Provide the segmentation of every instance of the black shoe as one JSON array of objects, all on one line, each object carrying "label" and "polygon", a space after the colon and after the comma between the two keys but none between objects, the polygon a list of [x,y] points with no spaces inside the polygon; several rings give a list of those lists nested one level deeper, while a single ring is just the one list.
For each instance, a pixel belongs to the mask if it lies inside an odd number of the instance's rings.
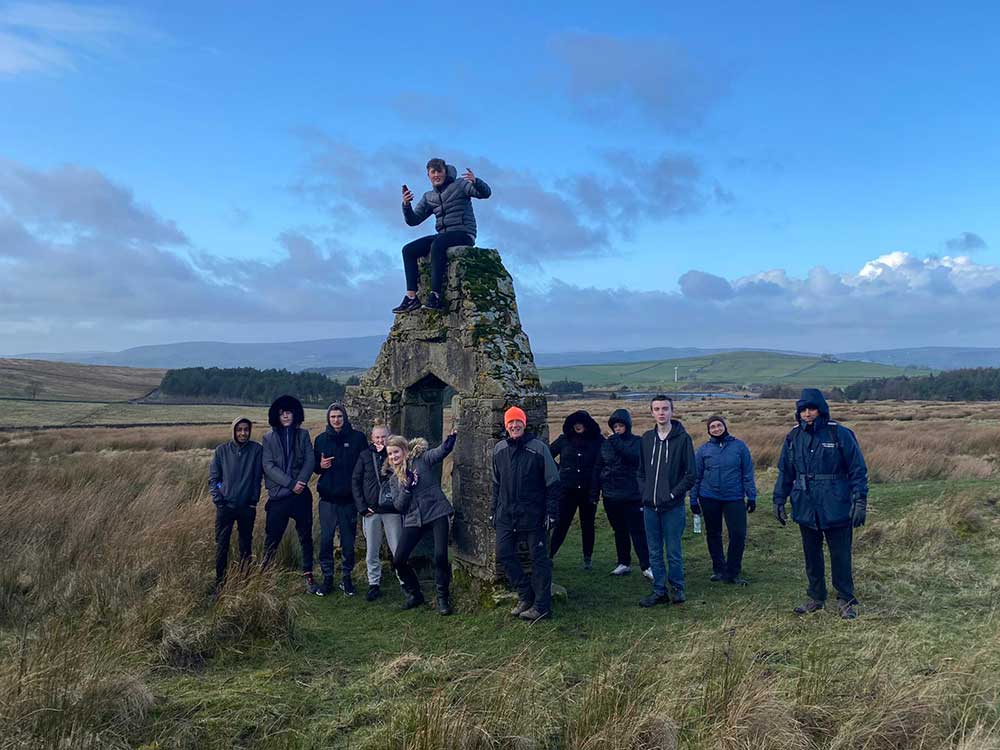
[{"label": "black shoe", "polygon": [[710,578],[710,582],[719,582],[724,580],[726,578],[722,574],[718,573],[713,573]]},{"label": "black shoe", "polygon": [[369,586],[366,596],[366,600],[370,602],[374,601],[379,598],[381,594],[380,587],[377,583]]},{"label": "black shoe", "polygon": [[406,610],[413,609],[425,603],[425,599],[423,595],[419,590],[417,592],[408,594],[402,609]]},{"label": "black shoe", "polygon": [[437,600],[437,611],[439,615],[446,616],[451,615],[453,612],[452,608],[450,604],[450,599],[448,595],[438,595]]},{"label": "black shoe", "polygon": [[340,585],[340,589],[344,592],[346,596],[355,596],[356,590],[352,580],[350,577],[344,577]]},{"label": "black shoe", "polygon": [[431,292],[428,296],[427,302],[423,306],[429,310],[442,310],[443,305],[439,295],[437,292]]},{"label": "black shoe", "polygon": [[749,581],[747,579],[737,576],[733,578],[725,578],[724,583],[731,585],[739,586],[744,587],[749,585]]},{"label": "black shoe", "polygon": [[523,600],[519,600],[512,610],[509,612],[513,616],[518,617],[524,612],[532,608],[534,602],[530,602]]},{"label": "black shoe", "polygon": [[842,599],[838,599],[838,611],[842,619],[848,620],[852,620],[857,618],[856,602],[848,602]]},{"label": "black shoe", "polygon": [[394,314],[407,313],[419,308],[422,306],[419,297],[414,297],[404,296],[402,302],[392,310]]},{"label": "black shoe", "polygon": [[672,590],[670,597],[671,603],[679,605],[684,603],[686,599],[683,591]]},{"label": "black shoe", "polygon": [[592,570],[593,565],[592,564],[592,558],[588,557],[584,557],[583,560],[582,568],[587,571]]},{"label": "black shoe", "polygon": [[655,592],[640,600],[639,606],[646,608],[649,608],[657,605],[668,604],[671,602],[670,596],[666,593],[662,594],[656,594]]},{"label": "black shoe", "polygon": [[319,596],[323,596],[330,592],[326,585],[325,581],[323,585],[317,585],[311,572],[304,574],[305,588],[307,594],[313,594]]}]

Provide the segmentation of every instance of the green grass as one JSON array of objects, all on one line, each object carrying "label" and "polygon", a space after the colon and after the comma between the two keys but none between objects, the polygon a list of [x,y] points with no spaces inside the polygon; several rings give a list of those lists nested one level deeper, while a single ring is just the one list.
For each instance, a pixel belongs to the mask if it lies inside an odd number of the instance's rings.
[{"label": "green grass", "polygon": [[[579,691],[613,660],[635,652],[640,664],[670,664],[679,691],[686,660],[704,671],[703,679],[722,680],[704,687],[729,692],[763,658],[770,677],[829,698],[829,687],[877,662],[880,652],[892,656],[894,669],[908,675],[942,668],[997,634],[995,611],[1000,601],[1000,571],[995,540],[998,486],[995,482],[922,482],[875,486],[872,491],[870,524],[857,536],[856,575],[862,618],[843,623],[831,610],[801,620],[789,612],[804,596],[805,583],[797,528],[776,526],[766,500],[751,518],[745,572],[753,584],[745,590],[709,583],[710,565],[703,537],[685,531],[688,603],[643,611],[636,603],[650,588],[638,572],[620,580],[607,575],[615,563],[611,533],[600,510],[594,571],[580,569],[580,534],[575,527],[555,561],[555,582],[568,588],[568,600],[556,600],[554,620],[530,625],[509,618],[506,603],[492,610],[475,607],[472,593],[459,587],[457,616],[442,619],[429,608],[401,612],[401,596],[391,578],[380,601],[370,604],[358,597],[301,598],[298,637],[295,647],[255,643],[250,649],[230,650],[196,673],[164,674],[155,687],[162,696],[155,727],[168,734],[181,722],[206,746],[253,746],[252,739],[273,747],[396,747],[401,730],[393,721],[405,714],[419,727],[424,719],[405,713],[444,693],[475,705],[477,692],[498,684],[505,672],[521,675],[511,689],[529,691],[536,678],[549,697],[567,694],[566,705],[550,707],[552,716],[573,714]],[[964,505],[979,520],[945,526],[946,515],[913,514],[916,503],[942,508],[958,495],[971,499]],[[905,545],[936,533],[948,535],[942,558]],[[697,744],[704,716],[679,717],[682,739]],[[723,675],[729,652],[748,646],[754,654],[740,656],[731,685]],[[926,523],[910,540],[903,524]],[[455,686],[468,679],[477,687],[467,694]],[[553,734],[551,747],[570,746]],[[804,671],[818,682],[800,684]]]},{"label": "green grass", "polygon": [[543,383],[566,379],[581,382],[588,387],[616,387],[643,388],[674,385],[674,367],[678,368],[678,381],[686,386],[770,384],[813,385],[822,387],[845,386],[862,379],[902,375],[926,375],[930,371],[904,368],[872,363],[845,361],[833,362],[814,357],[764,352],[729,352],[716,355],[649,362],[596,365],[584,365],[539,369]]},{"label": "green grass", "polygon": [[[237,416],[246,415],[261,425],[266,425],[267,407],[246,407],[227,405],[168,405],[88,402],[51,402],[28,400],[9,400],[0,402],[0,427],[39,427],[86,425],[114,425],[121,424],[146,425],[188,423],[193,424],[227,424]],[[306,409],[307,419],[319,414],[318,421],[322,422],[323,410]]]}]

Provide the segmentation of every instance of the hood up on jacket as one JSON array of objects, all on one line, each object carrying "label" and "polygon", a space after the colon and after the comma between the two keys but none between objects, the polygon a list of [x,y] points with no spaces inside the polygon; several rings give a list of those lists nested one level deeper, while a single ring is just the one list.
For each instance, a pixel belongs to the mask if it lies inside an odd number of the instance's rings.
[{"label": "hood up on jacket", "polygon": [[626,427],[626,434],[631,434],[632,428],[632,421],[631,416],[628,410],[623,408],[619,408],[612,413],[608,420],[608,425],[613,431],[615,423],[623,423]]},{"label": "hood up on jacket", "polygon": [[232,422],[232,442],[237,443],[235,431],[237,426],[241,423],[247,423],[251,430],[251,440],[252,438],[253,421],[248,418],[243,416],[235,418]]},{"label": "hood up on jacket", "polygon": [[[587,440],[593,440],[599,438],[601,434],[600,428],[596,421],[585,410],[580,410],[570,414],[564,421],[563,426],[563,434],[567,439],[580,438]],[[583,434],[579,435],[572,429],[575,423],[582,423],[585,428]]]},{"label": "hood up on jacket", "polygon": [[281,395],[270,405],[268,413],[268,422],[271,427],[276,430],[281,429],[280,414],[281,411],[290,411],[293,415],[293,427],[299,427],[304,421],[304,409],[301,402],[293,396],[287,395]]},{"label": "hood up on jacket", "polygon": [[446,176],[445,179],[441,185],[435,189],[439,191],[444,190],[447,186],[456,181],[457,177],[457,168],[453,165],[446,163],[445,166],[445,172]]},{"label": "hood up on jacket", "polygon": [[333,433],[335,432],[329,423],[330,413],[335,410],[340,411],[344,417],[344,425],[341,432],[345,434],[349,434],[353,428],[351,424],[348,412],[343,403],[339,402],[333,402],[327,407],[326,414],[326,432]]},{"label": "hood up on jacket", "polygon": [[830,412],[828,404],[822,393],[819,389],[811,388],[804,388],[799,399],[796,403],[796,419],[799,421],[801,413],[806,407],[811,406],[817,408],[821,416],[824,420],[830,420]]}]

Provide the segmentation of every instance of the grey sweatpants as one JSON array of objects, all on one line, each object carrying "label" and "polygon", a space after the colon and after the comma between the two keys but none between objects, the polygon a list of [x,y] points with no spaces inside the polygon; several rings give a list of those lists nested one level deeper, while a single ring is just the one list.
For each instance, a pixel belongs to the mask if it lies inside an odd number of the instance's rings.
[{"label": "grey sweatpants", "polygon": [[377,513],[369,517],[362,518],[364,536],[366,541],[366,565],[369,585],[380,585],[382,565],[380,557],[380,551],[384,535],[390,549],[390,553],[394,555],[402,532],[402,516],[394,513]]}]

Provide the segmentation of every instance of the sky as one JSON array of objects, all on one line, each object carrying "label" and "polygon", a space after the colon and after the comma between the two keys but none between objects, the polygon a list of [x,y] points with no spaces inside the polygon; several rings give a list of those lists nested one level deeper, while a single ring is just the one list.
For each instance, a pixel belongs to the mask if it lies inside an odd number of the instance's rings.
[{"label": "sky", "polygon": [[932,345],[1000,346],[1000,127],[1000,49],[994,42],[1000,7],[990,3],[720,3],[475,3],[436,8],[387,2],[266,4],[251,2],[26,3],[0,1],[0,353],[90,351],[190,340],[258,342],[385,334],[404,288],[399,248],[434,227],[407,228],[400,213],[400,184],[426,190],[426,159],[438,155],[488,181],[494,195],[475,204],[481,247],[497,247],[514,279],[522,321],[536,352],[665,346],[764,347],[817,352]]}]

